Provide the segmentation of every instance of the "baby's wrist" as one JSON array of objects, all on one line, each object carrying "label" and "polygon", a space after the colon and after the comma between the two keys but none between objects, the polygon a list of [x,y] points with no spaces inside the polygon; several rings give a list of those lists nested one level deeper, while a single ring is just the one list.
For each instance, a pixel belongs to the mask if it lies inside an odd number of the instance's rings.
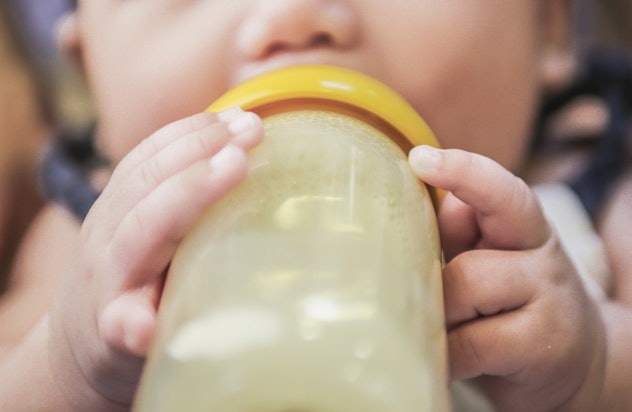
[{"label": "baby's wrist", "polygon": [[[56,324],[52,318],[48,323],[50,334],[47,350],[48,354],[48,369],[52,387],[54,386],[59,407],[50,410],[62,410],[70,412],[82,412],[86,411],[97,412],[128,412],[130,407],[126,405],[119,404],[109,399],[98,391],[97,383],[99,378],[95,376],[98,372],[83,369],[80,359],[81,355],[76,353],[65,329],[63,324]],[[100,363],[100,360],[90,359],[90,362]]]}]

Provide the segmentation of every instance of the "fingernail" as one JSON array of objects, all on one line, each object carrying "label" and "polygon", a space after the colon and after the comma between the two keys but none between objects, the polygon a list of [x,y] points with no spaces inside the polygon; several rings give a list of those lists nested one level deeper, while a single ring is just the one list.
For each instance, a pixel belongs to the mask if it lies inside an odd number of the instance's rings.
[{"label": "fingernail", "polygon": [[258,126],[261,122],[260,118],[255,114],[251,112],[242,112],[242,114],[235,118],[231,120],[228,124],[228,129],[232,134],[236,135],[244,133]]},{"label": "fingernail", "polygon": [[412,149],[409,154],[409,161],[414,171],[420,174],[433,173],[437,171],[441,167],[442,159],[442,155],[439,149],[426,145],[418,146]]},{"label": "fingernail", "polygon": [[233,120],[237,118],[245,112],[239,107],[233,107],[217,113],[217,118],[221,121],[228,123]]},{"label": "fingernail", "polygon": [[251,112],[247,112],[238,107],[233,107],[217,114],[217,118],[223,122],[227,123],[228,130],[234,135],[238,135],[258,126],[261,122],[260,118],[255,114]]}]

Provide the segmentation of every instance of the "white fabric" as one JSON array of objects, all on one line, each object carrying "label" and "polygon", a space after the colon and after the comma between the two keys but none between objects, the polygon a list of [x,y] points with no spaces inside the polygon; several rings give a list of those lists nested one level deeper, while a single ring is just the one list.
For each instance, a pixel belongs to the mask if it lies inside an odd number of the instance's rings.
[{"label": "white fabric", "polygon": [[533,188],[540,201],[546,216],[558,235],[562,245],[573,262],[589,293],[595,298],[605,298],[609,285],[609,272],[603,242],[596,232],[589,216],[575,194],[568,186],[561,184],[548,184],[537,186]]}]

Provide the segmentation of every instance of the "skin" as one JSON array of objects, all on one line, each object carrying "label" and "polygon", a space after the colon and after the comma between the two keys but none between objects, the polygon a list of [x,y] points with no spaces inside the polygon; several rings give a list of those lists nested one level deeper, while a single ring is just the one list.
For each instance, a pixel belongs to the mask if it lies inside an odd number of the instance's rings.
[{"label": "skin", "polygon": [[[560,45],[549,26],[563,21],[567,3],[561,0],[533,1],[393,0],[215,0],[209,1],[83,0],[76,18],[68,22],[61,40],[68,52],[82,66],[91,87],[99,117],[98,146],[116,165],[103,193],[82,225],[66,222],[66,231],[77,236],[71,251],[58,246],[57,255],[68,256],[68,265],[29,268],[62,279],[52,307],[0,367],[0,376],[13,376],[0,390],[0,405],[23,411],[49,405],[50,410],[128,411],[154,330],[161,285],[178,243],[203,210],[237,185],[247,175],[247,152],[264,138],[261,123],[255,115],[234,110],[220,114],[197,114],[222,93],[247,78],[273,68],[300,63],[329,63],[360,70],[377,78],[401,93],[431,126],[446,149],[415,148],[410,154],[410,165],[421,179],[449,192],[438,216],[447,263],[443,274],[451,378],[476,377],[500,410],[597,410],[608,405],[602,387],[613,388],[606,367],[607,336],[600,304],[589,298],[527,185],[513,173],[520,172],[537,98],[544,83],[542,73],[545,57]],[[15,394],[37,381],[40,390],[15,405]],[[43,230],[68,217],[51,206]],[[20,365],[18,376],[8,375]],[[384,22],[398,22],[385,29]]]},{"label": "skin", "polygon": [[[536,30],[537,12],[531,5],[510,5],[497,0],[468,5],[456,0],[438,2],[401,0],[390,3],[347,1],[240,1],[220,0],[197,2],[179,0],[158,3],[103,1],[84,2],[80,11],[84,63],[99,109],[102,150],[117,161],[142,139],[167,123],[200,111],[229,88],[256,74],[276,67],[299,63],[330,63],[360,70],[385,82],[403,95],[422,115],[441,138],[442,145],[484,154],[515,170],[520,164],[536,97],[540,73],[537,56],[542,50]],[[383,21],[398,21],[397,28],[383,29]],[[317,41],[324,32],[327,43]],[[177,64],[165,64],[170,60],[181,62]]]}]

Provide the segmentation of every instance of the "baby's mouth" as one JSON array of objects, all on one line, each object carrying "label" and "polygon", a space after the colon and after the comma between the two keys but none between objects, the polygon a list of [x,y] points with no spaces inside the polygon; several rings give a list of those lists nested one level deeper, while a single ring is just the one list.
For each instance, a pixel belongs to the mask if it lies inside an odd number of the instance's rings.
[{"label": "baby's mouth", "polygon": [[363,72],[362,67],[357,64],[353,64],[334,54],[326,48],[314,49],[298,53],[296,52],[279,52],[264,60],[245,64],[236,70],[231,87],[233,87],[249,79],[270,71],[291,66],[312,64],[336,66],[351,69],[356,71]]}]

